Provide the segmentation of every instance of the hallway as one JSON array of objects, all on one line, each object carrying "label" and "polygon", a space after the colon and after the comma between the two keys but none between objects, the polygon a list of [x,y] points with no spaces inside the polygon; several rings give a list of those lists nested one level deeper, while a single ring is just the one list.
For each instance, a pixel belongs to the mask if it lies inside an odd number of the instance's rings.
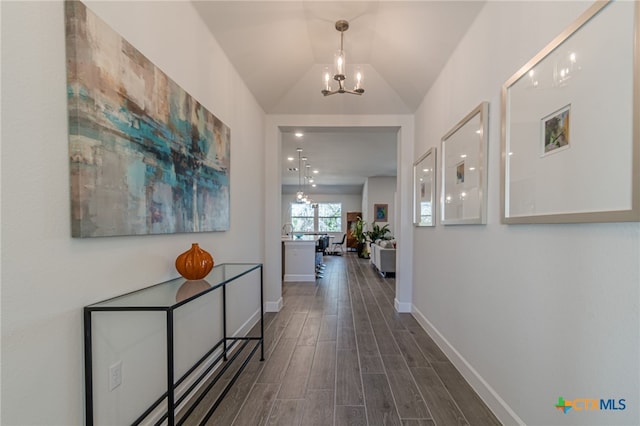
[{"label": "hallway", "polygon": [[[283,287],[284,307],[278,314],[268,313],[265,317],[265,362],[260,362],[257,353],[206,425],[265,425],[437,425],[499,425],[498,421],[410,314],[397,314],[393,309],[395,279],[380,277],[368,262],[350,253],[341,257],[325,256],[326,268],[324,278],[312,283],[286,283]],[[183,424],[198,424],[205,413],[206,398]],[[215,396],[223,384],[218,384],[210,393]]]}]

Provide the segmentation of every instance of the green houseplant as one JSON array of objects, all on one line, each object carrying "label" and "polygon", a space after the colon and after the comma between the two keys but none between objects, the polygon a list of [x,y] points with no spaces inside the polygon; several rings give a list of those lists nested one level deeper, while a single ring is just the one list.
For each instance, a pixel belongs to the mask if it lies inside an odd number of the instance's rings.
[{"label": "green houseplant", "polygon": [[390,232],[389,227],[389,223],[381,227],[380,225],[374,223],[372,230],[365,233],[370,242],[374,242],[378,240],[385,240],[390,238],[386,235]]},{"label": "green houseplant", "polygon": [[367,235],[367,231],[365,231],[366,223],[361,217],[357,217],[357,220],[352,224],[351,231],[352,236],[354,237],[357,243],[357,252],[359,257],[365,257],[364,251],[366,247]]}]

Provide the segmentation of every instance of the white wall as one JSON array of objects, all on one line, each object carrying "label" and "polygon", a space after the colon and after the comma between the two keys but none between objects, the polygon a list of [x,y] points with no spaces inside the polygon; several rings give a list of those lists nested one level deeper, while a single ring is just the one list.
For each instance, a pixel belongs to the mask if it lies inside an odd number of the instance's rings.
[{"label": "white wall", "polygon": [[[367,222],[367,229],[371,230],[374,223],[381,226],[388,225],[390,230],[389,236],[395,236],[395,231],[396,217],[394,216],[396,212],[395,205],[395,198],[397,186],[397,181],[396,177],[369,177],[367,180],[366,214],[363,219]],[[375,204],[388,204],[387,217],[387,221],[375,221]]]},{"label": "white wall", "polygon": [[[500,140],[500,90],[503,83],[589,6],[592,2],[488,2],[460,44],[417,112],[414,160],[432,146],[439,146],[440,138],[456,123],[482,101],[490,101],[488,222],[486,226],[441,226],[414,229],[413,300],[415,314],[506,424],[518,422],[535,425],[639,424],[640,308],[640,223],[552,225],[502,225],[499,218]],[[598,411],[561,413],[553,407],[560,395],[567,399],[584,398],[623,398],[627,400],[626,411]]]},{"label": "white wall", "polygon": [[[231,228],[229,232],[84,239],[71,239],[70,234],[70,214],[65,56],[63,2],[2,2],[2,366],[2,425],[43,424],[78,425],[83,423],[82,306],[175,277],[174,258],[196,242],[212,253],[217,263],[239,261],[262,262],[264,257],[264,162],[264,114],[188,2],[90,2],[88,6],[174,80],[231,128]],[[123,367],[123,382],[127,382],[127,371]]]}]

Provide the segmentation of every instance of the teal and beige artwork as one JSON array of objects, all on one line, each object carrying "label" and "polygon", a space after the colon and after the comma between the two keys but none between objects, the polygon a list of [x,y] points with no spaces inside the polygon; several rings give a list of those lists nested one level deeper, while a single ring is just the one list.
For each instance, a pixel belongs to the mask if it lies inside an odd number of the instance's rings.
[{"label": "teal and beige artwork", "polygon": [[219,231],[229,230],[230,178],[230,129],[79,1],[67,1],[65,5],[71,190],[72,237],[89,237]]}]

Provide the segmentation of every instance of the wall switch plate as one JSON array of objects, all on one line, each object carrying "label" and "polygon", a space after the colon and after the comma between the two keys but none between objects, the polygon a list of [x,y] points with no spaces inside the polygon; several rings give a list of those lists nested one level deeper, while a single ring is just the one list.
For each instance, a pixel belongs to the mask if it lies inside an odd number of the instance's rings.
[{"label": "wall switch plate", "polygon": [[122,361],[119,361],[109,367],[109,391],[112,391],[122,384]]}]

